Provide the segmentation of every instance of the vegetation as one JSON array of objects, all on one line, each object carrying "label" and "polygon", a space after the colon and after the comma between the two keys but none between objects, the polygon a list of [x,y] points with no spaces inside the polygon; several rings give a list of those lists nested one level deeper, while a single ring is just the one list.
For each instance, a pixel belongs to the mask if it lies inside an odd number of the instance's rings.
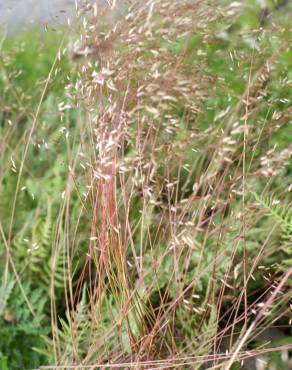
[{"label": "vegetation", "polygon": [[290,4],[285,2],[228,2],[151,0],[144,3],[101,9],[88,5],[79,10],[77,22],[63,30],[34,31],[2,40],[0,51],[0,159],[0,369],[65,369],[100,368],[173,369],[289,369],[292,346],[291,329],[292,236],[291,185],[291,96],[292,66]]}]

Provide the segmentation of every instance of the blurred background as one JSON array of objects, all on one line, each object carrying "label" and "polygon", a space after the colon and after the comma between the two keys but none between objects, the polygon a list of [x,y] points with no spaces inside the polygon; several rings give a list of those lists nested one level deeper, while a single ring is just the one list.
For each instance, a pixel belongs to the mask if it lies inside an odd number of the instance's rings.
[{"label": "blurred background", "polygon": [[63,23],[70,14],[71,16],[75,6],[73,0],[25,0],[21,1],[17,0],[0,0],[0,18],[1,26],[7,29],[11,32],[28,25],[38,23],[40,24],[49,22],[52,23]]},{"label": "blurred background", "polygon": [[[65,24],[68,18],[73,16],[76,5],[82,2],[79,0],[0,0],[0,25],[2,30],[4,29],[11,33],[18,31],[31,25],[47,25],[48,23],[55,26]],[[101,4],[106,3],[106,0],[95,0],[94,2]]]}]

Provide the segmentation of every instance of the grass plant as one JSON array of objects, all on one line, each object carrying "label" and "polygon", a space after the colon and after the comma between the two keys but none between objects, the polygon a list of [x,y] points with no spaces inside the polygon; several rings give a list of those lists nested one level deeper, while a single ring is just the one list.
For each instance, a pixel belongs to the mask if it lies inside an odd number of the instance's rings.
[{"label": "grass plant", "polygon": [[[143,2],[127,2],[102,8],[87,3],[79,9],[75,23],[60,34],[48,28],[41,40],[28,35],[26,42],[14,42],[12,47],[4,40],[1,47],[0,152],[2,166],[0,172],[0,264],[2,272],[0,294],[0,369],[36,368],[45,369],[289,369],[291,348],[292,217],[291,208],[291,92],[292,70],[290,4],[275,2],[229,2],[178,0],[150,0]],[[35,55],[36,44],[40,51]]]}]

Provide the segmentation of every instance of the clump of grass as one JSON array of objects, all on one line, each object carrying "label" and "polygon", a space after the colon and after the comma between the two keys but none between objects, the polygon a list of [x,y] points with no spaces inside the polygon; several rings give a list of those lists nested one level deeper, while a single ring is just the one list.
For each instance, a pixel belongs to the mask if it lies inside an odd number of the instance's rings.
[{"label": "clump of grass", "polygon": [[[265,353],[285,353],[292,347],[286,336],[291,318],[289,303],[289,287],[291,280],[291,214],[285,215],[291,198],[291,188],[289,184],[291,147],[284,138],[290,133],[291,69],[288,48],[291,27],[285,16],[276,13],[262,24],[262,9],[236,4],[210,4],[206,1],[151,1],[124,7],[100,10],[89,4],[79,13],[81,20],[80,37],[73,48],[76,72],[67,78],[66,97],[58,105],[61,122],[66,122],[61,131],[67,140],[66,149],[60,153],[70,172],[59,174],[64,191],[53,202],[39,221],[29,223],[33,237],[38,229],[47,230],[31,260],[47,261],[48,267],[42,277],[49,289],[52,335],[46,354],[52,368],[61,367],[182,368],[230,368],[236,365],[247,366],[254,356],[271,364],[274,360]],[[271,344],[269,334],[278,326],[285,326],[284,342]],[[11,237],[15,260],[23,261],[23,247]],[[51,227],[52,211],[57,219]],[[280,366],[289,366],[284,358]]]},{"label": "clump of grass", "polygon": [[[81,63],[79,81],[72,90],[77,100],[85,102],[86,120],[85,134],[82,139],[82,160],[76,164],[83,168],[86,190],[82,203],[85,210],[91,214],[91,230],[89,247],[83,270],[72,295],[71,307],[76,304],[84,282],[88,282],[88,305],[90,312],[90,333],[87,338],[87,350],[75,358],[71,352],[67,363],[85,358],[84,363],[108,363],[147,367],[219,367],[225,362],[226,369],[247,356],[246,345],[286,314],[283,303],[288,303],[287,280],[292,272],[278,261],[280,233],[277,224],[266,230],[265,213],[250,193],[280,195],[283,199],[289,197],[287,170],[291,149],[286,147],[276,153],[275,167],[270,143],[280,130],[288,130],[288,97],[280,99],[271,86],[284,80],[277,67],[287,48],[285,21],[273,44],[268,35],[275,30],[276,24],[264,28],[242,27],[240,17],[245,10],[234,10],[233,6],[212,7],[206,2],[150,1],[145,4],[133,5],[109,25],[100,25],[98,15],[84,19],[78,54],[88,56]],[[71,325],[78,325],[76,315],[72,312]],[[78,334],[71,342],[78,348]],[[232,31],[235,24],[239,31]]]}]

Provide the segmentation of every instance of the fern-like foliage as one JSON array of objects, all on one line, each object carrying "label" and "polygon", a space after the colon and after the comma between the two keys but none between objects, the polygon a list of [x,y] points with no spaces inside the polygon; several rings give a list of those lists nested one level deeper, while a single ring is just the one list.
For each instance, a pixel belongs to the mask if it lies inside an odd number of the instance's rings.
[{"label": "fern-like foliage", "polygon": [[8,300],[11,294],[12,290],[14,286],[14,282],[13,280],[9,280],[6,284],[4,283],[1,284],[0,289],[0,318],[5,312],[5,308],[6,310]]},{"label": "fern-like foliage", "polygon": [[36,351],[39,349],[43,349],[45,345],[44,336],[48,335],[49,331],[49,322],[47,322],[43,313],[47,302],[47,298],[43,289],[39,288],[33,289],[29,283],[25,283],[22,287],[25,294],[29,299],[31,306],[35,313],[34,319],[22,295],[18,286],[10,275],[8,284],[2,276],[0,282],[0,302],[1,306],[0,317],[0,368],[13,370],[18,369],[36,368],[47,362],[45,356]]},{"label": "fern-like foliage", "polygon": [[280,263],[284,266],[287,267],[291,266],[292,262],[292,209],[291,205],[283,203],[282,204],[277,201],[272,197],[264,197],[255,193],[252,193],[257,201],[267,212],[269,216],[273,218],[274,221],[278,223],[282,231],[281,240],[282,238],[281,249],[285,254],[286,258]]},{"label": "fern-like foliage", "polygon": [[14,256],[20,265],[24,266],[22,273],[25,276],[29,276],[33,281],[37,281],[43,283],[41,285],[46,288],[50,287],[52,275],[54,278],[54,285],[57,287],[62,288],[64,284],[63,272],[64,264],[64,259],[60,245],[56,246],[53,251],[54,234],[52,208],[50,200],[48,200],[47,207],[47,211],[45,215],[40,215],[36,220],[31,230],[25,238],[22,237],[14,242]]},{"label": "fern-like foliage", "polygon": [[[92,323],[86,297],[86,283],[83,288],[83,292],[82,297],[75,310],[65,312],[65,317],[59,318],[61,327],[56,329],[59,345],[58,351],[59,353],[59,362],[63,365],[71,365],[74,363],[80,363],[87,353],[92,343]],[[53,352],[53,343],[51,340],[47,340],[48,348],[47,353],[49,357]],[[53,357],[51,361],[54,361]]]},{"label": "fern-like foliage", "polygon": [[273,197],[264,197],[259,195],[255,193],[253,193],[256,199],[268,212],[270,216],[272,216],[282,229],[287,236],[290,235],[292,236],[292,208],[290,205],[278,203]]}]

